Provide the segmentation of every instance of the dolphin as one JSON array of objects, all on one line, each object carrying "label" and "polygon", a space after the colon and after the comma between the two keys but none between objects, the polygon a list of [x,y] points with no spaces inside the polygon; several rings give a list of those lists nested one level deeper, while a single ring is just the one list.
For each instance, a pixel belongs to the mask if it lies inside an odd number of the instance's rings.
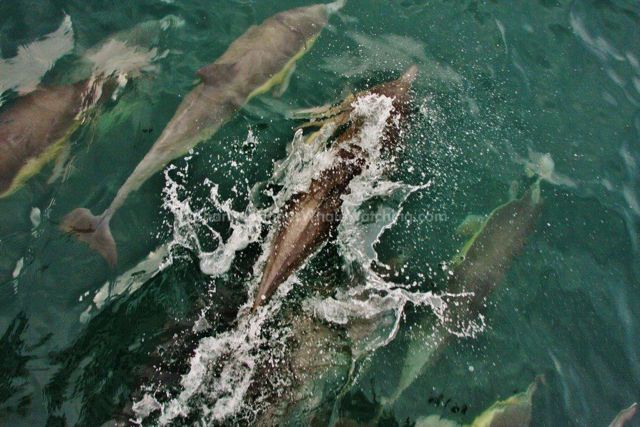
[{"label": "dolphin", "polygon": [[535,381],[528,386],[527,390],[509,397],[507,399],[496,402],[476,417],[470,425],[463,424],[450,420],[442,418],[436,415],[420,418],[415,422],[415,427],[504,427],[508,426],[519,427],[527,427],[531,424],[533,396],[538,387],[538,383],[545,380],[542,376],[538,376]]},{"label": "dolphin", "polygon": [[627,408],[620,411],[615,418],[609,425],[609,427],[625,427],[635,416],[638,409],[638,403],[634,403]]},{"label": "dolphin", "polygon": [[[290,314],[287,324],[290,332],[282,359],[283,363],[275,365],[267,360],[258,368],[248,399],[269,403],[261,405],[254,425],[265,426],[304,425],[330,425],[331,404],[330,399],[338,394],[344,384],[350,370],[352,358],[349,341],[339,329],[331,327],[304,313]],[[273,386],[273,378],[278,378],[277,387]]]},{"label": "dolphin", "polygon": [[70,71],[71,82],[38,87],[29,91],[3,107],[0,113],[0,199],[13,193],[47,163],[60,154],[69,138],[80,125],[88,119],[97,106],[115,95],[115,90],[125,82],[127,76],[135,75],[149,64],[155,54],[154,45],[162,28],[168,26],[168,19],[157,21],[147,21],[127,30],[114,34],[101,44],[87,51],[80,59],[92,68],[79,66]]},{"label": "dolphin", "polygon": [[[361,123],[357,121],[351,123],[347,129],[338,136],[331,149],[334,154],[335,161],[316,178],[312,181],[307,191],[292,196],[281,212],[279,229],[274,236],[254,301],[252,308],[252,313],[274,293],[277,288],[326,240],[339,221],[343,195],[347,194],[350,181],[362,172],[367,162],[366,155],[363,149],[350,142],[358,133]],[[399,135],[398,121],[407,117],[409,108],[410,89],[417,73],[417,67],[412,66],[399,79],[382,84],[359,94],[354,99],[372,94],[383,95],[392,98],[394,108],[385,126],[385,132],[380,143],[384,146],[391,147],[398,143]],[[339,114],[344,118],[347,111]]]},{"label": "dolphin", "polygon": [[[247,398],[265,400],[269,403],[259,413],[256,425],[272,426],[281,425],[334,425],[329,420],[334,416],[332,400],[339,396],[343,387],[347,384],[357,342],[350,338],[343,327],[330,326],[314,317],[304,313],[289,315],[290,319],[287,323],[290,333],[281,363],[274,366],[269,359],[265,361],[254,381],[253,392]],[[540,375],[528,386],[526,390],[494,403],[474,418],[470,425],[460,423],[434,415],[418,418],[415,427],[476,427],[527,426],[531,425],[533,397],[544,378]],[[346,418],[337,419],[335,425],[348,426],[366,425],[371,426],[380,424],[375,419],[364,423]],[[279,387],[273,388],[273,378],[278,378]],[[381,405],[376,399],[374,393],[374,404]]]},{"label": "dolphin", "polygon": [[34,175],[47,163],[60,153],[66,141],[80,125],[92,108],[109,96],[115,88],[114,82],[103,78],[85,80],[72,84],[47,87],[42,87],[18,99],[0,113],[0,199],[15,192],[27,180]]},{"label": "dolphin", "polygon": [[279,84],[285,84],[295,68],[296,61],[309,50],[327,23],[330,15],[342,7],[344,0],[328,4],[320,4],[288,10],[272,16],[259,25],[251,27],[230,45],[226,52],[213,63],[200,69],[197,74],[201,81],[192,91],[187,94],[161,135],[118,191],[108,208],[101,215],[94,215],[86,208],[75,209],[62,220],[61,229],[74,235],[102,255],[111,266],[117,265],[117,248],[108,223],[132,192],[137,190],[143,183],[166,166],[171,161],[184,155],[199,143],[212,137],[224,123],[250,99],[269,90]]},{"label": "dolphin", "polygon": [[452,262],[450,279],[447,284],[449,292],[467,293],[471,296],[450,307],[448,320],[432,329],[429,324],[422,324],[409,345],[407,355],[395,393],[385,401],[387,407],[391,406],[400,396],[419,376],[425,368],[445,346],[452,337],[454,330],[468,329],[481,313],[490,295],[502,281],[514,258],[519,254],[526,243],[528,237],[533,231],[543,205],[540,194],[540,178],[519,198],[508,202],[498,207],[490,214],[481,227],[467,242]]}]

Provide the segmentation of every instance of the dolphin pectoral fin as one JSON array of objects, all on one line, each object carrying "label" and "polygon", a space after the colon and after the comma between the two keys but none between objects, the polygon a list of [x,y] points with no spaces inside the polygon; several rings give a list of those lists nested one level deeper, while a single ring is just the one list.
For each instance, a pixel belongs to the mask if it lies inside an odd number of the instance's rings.
[{"label": "dolphin pectoral fin", "polygon": [[199,69],[196,74],[204,84],[212,86],[228,82],[233,77],[234,73],[235,64],[222,64],[213,62],[215,63],[210,64]]},{"label": "dolphin pectoral fin", "polygon": [[332,110],[334,106],[330,104],[324,104],[326,105],[310,108],[293,110],[288,113],[289,118],[298,120],[303,119],[309,120],[312,119],[317,119],[329,117],[331,115],[327,113]]},{"label": "dolphin pectoral fin", "polygon": [[88,209],[82,208],[78,208],[66,215],[60,227],[64,231],[73,235],[79,240],[86,243],[93,249],[100,253],[112,268],[117,264],[117,254],[116,245],[110,230],[109,223],[109,217],[104,215],[98,216],[93,215]]},{"label": "dolphin pectoral fin", "polygon": [[294,73],[296,69],[296,65],[295,63],[287,70],[285,75],[282,81],[273,88],[272,93],[274,97],[281,97],[285,93],[289,86],[291,78]]},{"label": "dolphin pectoral fin", "polygon": [[326,104],[321,106],[303,109],[294,110],[289,113],[289,117],[292,119],[317,120],[322,119],[328,119],[342,114],[351,110],[351,104],[355,98],[352,94],[347,96],[345,100],[337,105],[331,104]]}]

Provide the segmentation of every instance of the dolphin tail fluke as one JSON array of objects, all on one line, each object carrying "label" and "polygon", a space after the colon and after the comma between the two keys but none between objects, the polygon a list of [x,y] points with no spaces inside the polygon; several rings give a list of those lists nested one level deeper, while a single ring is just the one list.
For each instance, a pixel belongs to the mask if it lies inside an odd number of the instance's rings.
[{"label": "dolphin tail fluke", "polygon": [[88,244],[91,248],[95,250],[113,267],[117,264],[117,254],[116,245],[110,230],[109,221],[110,218],[104,215],[98,216],[93,215],[88,209],[82,208],[78,208],[69,213],[63,220],[61,227],[62,230],[73,235],[79,240]]}]

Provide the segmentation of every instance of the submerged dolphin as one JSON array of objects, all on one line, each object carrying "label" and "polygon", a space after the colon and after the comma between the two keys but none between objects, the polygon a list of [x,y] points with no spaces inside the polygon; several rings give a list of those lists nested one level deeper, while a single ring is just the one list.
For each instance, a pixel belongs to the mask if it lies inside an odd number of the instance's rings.
[{"label": "submerged dolphin", "polygon": [[[302,313],[292,313],[287,324],[290,331],[282,358],[283,362],[276,365],[266,360],[260,365],[254,378],[254,383],[247,397],[249,401],[256,400],[263,403],[254,406],[259,410],[254,425],[263,426],[308,425],[331,425],[330,420],[331,409],[330,398],[338,394],[348,375],[352,358],[349,342],[341,331]],[[273,378],[277,378],[278,387],[274,387]]]},{"label": "submerged dolphin", "polygon": [[638,403],[634,403],[627,408],[620,411],[615,418],[609,425],[609,427],[625,427],[635,416],[639,406]]},{"label": "submerged dolphin", "polygon": [[109,227],[110,219],[124,203],[129,194],[134,191],[171,161],[182,156],[199,143],[212,137],[225,122],[252,97],[265,92],[277,84],[286,84],[289,76],[294,71],[296,61],[310,48],[328,21],[328,16],[342,6],[344,0],[329,4],[319,4],[285,11],[268,18],[261,24],[250,28],[229,46],[226,52],[213,63],[200,69],[197,74],[202,81],[185,98],[159,138],[118,191],[110,206],[100,215],[93,215],[88,209],[82,208],[75,209],[64,218],[61,228],[65,231],[71,233],[97,251],[113,266],[117,263],[117,248]]},{"label": "submerged dolphin", "polygon": [[[268,358],[259,369],[249,399],[258,399],[269,404],[258,411],[259,415],[255,425],[264,426],[291,425],[333,425],[330,421],[333,410],[333,399],[340,395],[341,389],[347,384],[357,342],[349,338],[342,327],[330,326],[315,318],[303,313],[290,314],[291,321],[287,323],[290,333],[282,358],[284,362],[274,366]],[[538,387],[545,379],[539,375],[524,391],[511,396],[506,399],[497,401],[476,416],[470,425],[460,423],[434,415],[417,418],[415,427],[474,427],[529,426],[531,422],[533,397]],[[375,419],[367,422],[358,422],[345,417],[336,421],[336,426],[372,426],[378,424]],[[273,388],[273,378],[278,380],[279,387]],[[376,401],[374,393],[374,404],[380,408],[381,403]]]},{"label": "submerged dolphin", "polygon": [[[73,133],[89,116],[96,106],[110,98],[126,76],[134,75],[149,64],[155,54],[154,44],[162,28],[167,25],[166,20],[144,22],[131,29],[115,34],[100,45],[86,52],[80,59],[93,68],[78,67],[70,72],[73,83],[38,87],[3,107],[0,113],[0,198],[10,195],[63,150],[65,143]],[[118,46],[117,50],[112,48]]]},{"label": "submerged dolphin", "polygon": [[47,163],[58,155],[67,139],[81,124],[88,112],[101,101],[108,98],[115,87],[111,81],[100,78],[96,80],[86,80],[73,84],[40,88],[18,99],[0,114],[0,198],[8,196],[18,189],[25,181],[34,175]]},{"label": "submerged dolphin", "polygon": [[533,396],[537,389],[539,381],[543,381],[543,377],[537,377],[535,381],[529,385],[526,391],[514,395],[504,400],[496,402],[476,417],[470,425],[461,424],[448,419],[444,419],[436,415],[420,418],[415,422],[415,427],[527,427],[531,424]]},{"label": "submerged dolphin", "polygon": [[[342,202],[342,196],[346,194],[351,180],[361,173],[367,162],[366,154],[362,148],[352,144],[352,138],[358,134],[361,123],[355,121],[341,134],[333,144],[334,162],[315,179],[311,183],[308,190],[291,198],[281,213],[281,222],[280,227],[273,240],[252,309],[254,311],[275,292],[278,287],[327,239],[331,231],[338,224]],[[379,85],[358,95],[358,97],[374,94],[387,96],[393,100],[393,110],[385,126],[385,132],[379,143],[388,148],[393,147],[399,138],[398,121],[406,117],[408,113],[411,84],[416,77],[417,69],[414,65],[399,79]]]},{"label": "submerged dolphin", "polygon": [[411,341],[396,392],[386,402],[387,407],[392,405],[397,399],[418,377],[423,370],[438,352],[442,350],[448,341],[453,335],[452,330],[466,329],[481,313],[489,295],[502,281],[512,261],[521,251],[534,228],[542,206],[538,179],[525,193],[521,198],[513,200],[495,209],[489,216],[478,231],[470,238],[454,261],[447,291],[459,293],[471,293],[471,297],[455,305],[451,304],[449,320],[433,329],[427,324],[417,329],[417,336]]}]

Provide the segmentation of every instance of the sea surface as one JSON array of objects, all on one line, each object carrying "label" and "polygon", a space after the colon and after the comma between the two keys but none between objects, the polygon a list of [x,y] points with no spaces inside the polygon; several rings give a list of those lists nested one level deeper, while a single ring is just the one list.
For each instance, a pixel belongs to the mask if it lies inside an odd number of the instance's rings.
[{"label": "sea surface", "polygon": [[[130,2],[99,0],[1,0],[0,9],[0,113],[37,86],[70,82],[82,69],[82,59],[115,34],[149,21],[160,21],[160,31],[142,55],[124,56],[111,65],[118,51],[99,60],[116,68],[138,60],[146,64],[73,133],[60,161],[52,161],[15,193],[0,200],[0,426],[99,426],[112,419],[137,419],[145,425],[226,425],[259,423],[258,412],[276,403],[259,401],[257,388],[286,386],[256,378],[264,372],[249,369],[276,354],[287,321],[315,311],[316,321],[337,331],[344,326],[339,312],[317,314],[338,300],[353,319],[386,318],[369,338],[353,339],[349,375],[335,374],[340,391],[313,395],[333,421],[410,426],[432,416],[467,425],[495,402],[521,392],[539,377],[532,404],[532,426],[607,426],[619,411],[640,399],[640,3],[632,0],[348,0],[299,63],[284,94],[266,93],[251,100],[222,129],[183,158],[177,159],[132,194],[110,223],[120,256],[115,269],[87,247],[59,230],[62,217],[77,206],[101,212],[163,130],[183,98],[197,82],[196,70],[214,61],[244,31],[275,13],[313,2],[284,0],[139,0]],[[258,189],[285,191],[303,182],[317,155],[293,137],[302,121],[291,118],[294,110],[339,102],[349,94],[397,77],[413,63],[418,66],[410,125],[392,169],[356,181],[343,210],[379,213],[368,219],[345,219],[335,234],[281,290],[259,321],[247,321],[242,308],[253,296],[273,223],[263,219],[274,201]],[[521,194],[538,179],[543,207],[534,229],[489,298],[478,331],[453,336],[397,398],[392,399],[405,364],[417,347],[416,326],[439,322],[438,296],[446,292],[447,266],[467,239],[455,230],[470,215],[486,215]],[[350,301],[344,293],[371,277],[378,277],[378,295],[393,298]],[[307,417],[284,414],[281,423],[304,424]],[[386,265],[391,274],[375,276],[370,264]],[[366,113],[373,120],[380,111],[372,104]],[[160,365],[166,380],[156,379]]]}]

